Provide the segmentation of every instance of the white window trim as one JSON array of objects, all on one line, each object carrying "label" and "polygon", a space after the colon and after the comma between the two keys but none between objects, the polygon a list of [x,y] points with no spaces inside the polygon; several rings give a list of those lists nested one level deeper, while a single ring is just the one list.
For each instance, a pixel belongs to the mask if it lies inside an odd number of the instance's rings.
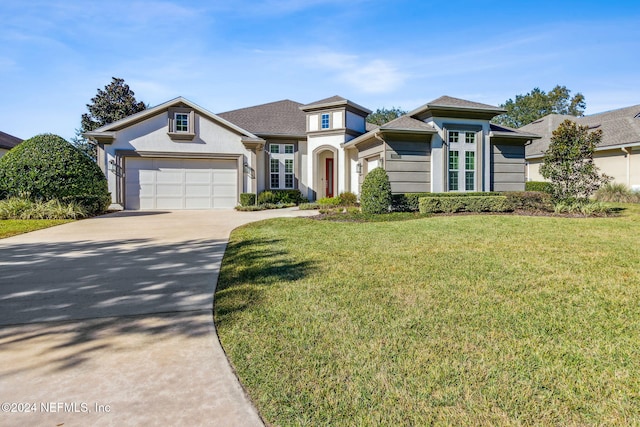
[{"label": "white window trim", "polygon": [[[168,121],[168,131],[167,133],[171,139],[176,141],[187,140],[189,141],[194,139],[195,135],[195,113],[193,109],[181,107],[171,107],[168,111],[169,120]],[[177,116],[180,114],[187,114],[187,131],[177,130]]]},{"label": "white window trim", "polygon": [[[269,144],[269,188],[276,190],[285,189],[287,190],[296,188],[295,181],[295,167],[296,163],[295,156],[295,144],[274,144]],[[278,188],[271,185],[271,160],[278,160],[279,165],[278,170],[279,179],[278,180]],[[292,167],[292,173],[286,173],[286,160],[290,160],[293,162]],[[286,184],[288,174],[291,178],[292,186],[287,188]],[[293,153],[285,153],[287,145],[293,147]],[[272,150],[274,146],[278,146],[278,153],[273,153]]]},{"label": "white window trim", "polygon": [[[448,142],[447,167],[447,191],[452,192],[473,192],[477,190],[478,176],[478,166],[477,161],[478,157],[477,150],[477,140],[478,136],[477,132],[454,129],[448,129],[447,142]],[[450,169],[450,153],[453,151],[458,152],[458,167],[457,171],[458,183],[458,190],[451,190]],[[466,170],[466,152],[474,152],[474,170]],[[466,189],[466,172],[473,172],[474,176],[473,189],[469,190]],[[451,132],[456,132],[458,135],[458,142],[451,142],[450,139]],[[475,134],[473,143],[467,142],[467,134]]]}]

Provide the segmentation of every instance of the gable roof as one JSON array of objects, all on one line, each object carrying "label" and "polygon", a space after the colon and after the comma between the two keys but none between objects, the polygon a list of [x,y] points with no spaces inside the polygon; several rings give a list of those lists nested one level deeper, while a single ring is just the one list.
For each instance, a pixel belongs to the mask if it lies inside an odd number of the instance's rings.
[{"label": "gable roof", "polygon": [[89,137],[95,137],[103,135],[111,135],[115,132],[156,115],[171,107],[184,106],[191,108],[196,111],[201,115],[206,117],[213,121],[223,125],[250,139],[261,139],[252,133],[203,108],[196,104],[182,97],[178,97],[154,107],[146,109],[117,121],[103,126],[92,131],[84,134]]},{"label": "gable roof", "polygon": [[1,131],[0,132],[0,148],[6,149],[10,149],[23,142],[23,140],[19,138]]},{"label": "gable roof", "polygon": [[360,113],[364,116],[371,114],[372,111],[341,96],[336,95],[331,97],[310,103],[299,107],[301,110],[306,112],[324,109],[339,107],[349,107],[354,110]]},{"label": "gable roof", "polygon": [[518,130],[536,133],[543,137],[539,140],[534,142],[526,148],[526,157],[539,157],[548,149],[553,132],[566,118],[594,130],[599,129],[603,131],[601,142],[596,149],[602,149],[628,145],[640,145],[640,105],[632,106],[581,117],[567,115],[551,114],[522,127]]},{"label": "gable roof", "polygon": [[306,115],[300,108],[303,104],[289,100],[282,100],[255,106],[219,113],[218,116],[245,129],[257,135],[268,135],[272,136],[277,135],[297,136],[304,137],[306,134]]},{"label": "gable roof", "polygon": [[445,95],[438,98],[419,107],[408,113],[408,115],[420,119],[436,116],[453,117],[459,117],[468,116],[476,118],[491,118],[506,112],[504,109],[490,105],[466,100]]}]

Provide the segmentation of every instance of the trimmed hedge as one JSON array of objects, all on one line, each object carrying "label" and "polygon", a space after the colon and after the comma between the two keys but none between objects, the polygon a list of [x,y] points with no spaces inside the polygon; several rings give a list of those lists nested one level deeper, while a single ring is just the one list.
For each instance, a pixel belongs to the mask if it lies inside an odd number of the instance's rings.
[{"label": "trimmed hedge", "polygon": [[390,211],[392,200],[390,183],[386,172],[382,167],[375,168],[366,175],[362,185],[361,194],[361,202],[362,212],[366,214],[378,214],[387,213]]},{"label": "trimmed hedge", "polygon": [[256,194],[254,193],[241,193],[240,196],[240,205],[243,206],[251,206],[256,204]]},{"label": "trimmed hedge", "polygon": [[97,164],[68,142],[59,136],[51,134],[41,134],[22,142],[0,159],[0,198],[17,196],[46,201],[55,199],[68,202],[77,202],[87,209],[89,216],[105,212],[111,201],[106,179]]},{"label": "trimmed hedge", "polygon": [[506,196],[497,195],[481,196],[459,196],[439,196],[421,197],[419,200],[419,211],[421,214],[436,213],[476,212],[508,212],[514,210]]},{"label": "trimmed hedge", "polygon": [[459,193],[455,192],[445,193],[414,193],[392,194],[392,210],[398,212],[419,212],[419,200],[423,197],[457,197],[486,196],[499,196],[503,194],[496,192],[477,192]]},{"label": "trimmed hedge", "polygon": [[289,190],[272,190],[264,191],[258,195],[258,204],[271,203],[275,204],[282,203],[284,204],[293,203],[298,206],[300,203],[309,202],[302,194],[300,190],[294,189]]},{"label": "trimmed hedge", "polygon": [[525,191],[534,191],[543,192],[551,194],[552,192],[552,185],[550,182],[540,181],[527,181],[525,184]]},{"label": "trimmed hedge", "polygon": [[538,191],[527,191],[523,192],[505,192],[504,194],[507,198],[508,201],[515,210],[538,211],[554,212],[554,207],[551,196],[549,193]]}]

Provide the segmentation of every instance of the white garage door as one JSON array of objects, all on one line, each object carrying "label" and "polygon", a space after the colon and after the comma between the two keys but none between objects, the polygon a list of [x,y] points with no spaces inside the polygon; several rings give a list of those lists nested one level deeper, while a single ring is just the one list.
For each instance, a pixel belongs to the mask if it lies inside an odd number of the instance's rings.
[{"label": "white garage door", "polygon": [[127,158],[125,164],[125,208],[137,210],[156,209],[198,209],[233,208],[237,203],[237,183],[238,177],[237,164],[236,160],[184,159],[138,158]]}]

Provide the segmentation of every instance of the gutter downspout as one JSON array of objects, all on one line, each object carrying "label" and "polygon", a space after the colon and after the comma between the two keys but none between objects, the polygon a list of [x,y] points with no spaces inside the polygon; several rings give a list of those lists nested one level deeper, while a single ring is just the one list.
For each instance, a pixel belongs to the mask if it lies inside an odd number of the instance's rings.
[{"label": "gutter downspout", "polygon": [[621,147],[621,150],[625,153],[626,163],[626,183],[627,187],[630,187],[630,153],[627,147]]}]

